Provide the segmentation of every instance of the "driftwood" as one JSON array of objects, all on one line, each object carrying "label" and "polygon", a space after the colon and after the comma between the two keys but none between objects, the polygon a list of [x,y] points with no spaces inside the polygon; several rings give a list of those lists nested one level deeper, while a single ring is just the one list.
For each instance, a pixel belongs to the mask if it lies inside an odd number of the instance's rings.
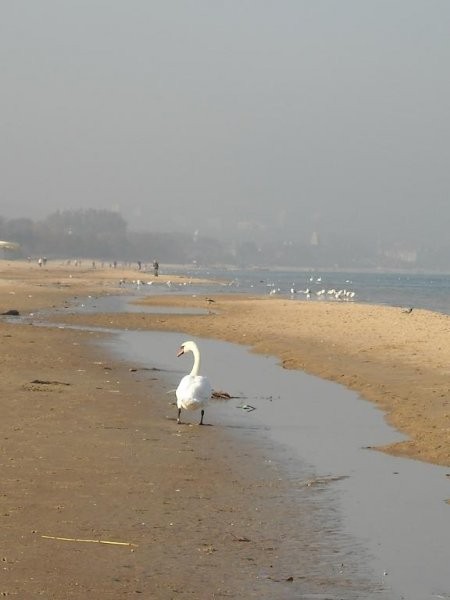
[{"label": "driftwood", "polygon": [[129,542],[123,542],[106,540],[98,539],[89,539],[71,538],[45,535],[41,535],[41,538],[60,541],[64,541],[84,543],[92,543],[112,545],[118,546],[137,547],[137,544]]},{"label": "driftwood", "polygon": [[236,398],[242,398],[238,396],[233,396],[228,393],[228,392],[217,390],[213,390],[211,397],[212,399],[223,400],[228,400]]},{"label": "driftwood", "polygon": [[66,382],[54,381],[44,380],[36,379],[30,382],[33,384],[50,385],[61,385],[70,386],[71,384]]}]

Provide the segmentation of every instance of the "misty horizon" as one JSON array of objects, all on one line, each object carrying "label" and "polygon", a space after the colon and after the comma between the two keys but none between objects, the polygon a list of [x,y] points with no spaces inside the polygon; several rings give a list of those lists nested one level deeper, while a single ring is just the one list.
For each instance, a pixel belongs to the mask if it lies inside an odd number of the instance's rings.
[{"label": "misty horizon", "polygon": [[235,234],[243,237],[292,241],[308,240],[316,233],[322,238],[368,239],[384,244],[400,243],[412,248],[446,243],[450,215],[449,129],[448,112],[450,85],[448,76],[450,4],[442,0],[359,1],[342,0],[227,3],[195,2],[132,2],[96,0],[71,3],[44,0],[9,3],[3,7],[0,42],[2,60],[0,216],[39,220],[59,210],[101,209],[118,211],[131,230],[187,233],[222,238]]}]

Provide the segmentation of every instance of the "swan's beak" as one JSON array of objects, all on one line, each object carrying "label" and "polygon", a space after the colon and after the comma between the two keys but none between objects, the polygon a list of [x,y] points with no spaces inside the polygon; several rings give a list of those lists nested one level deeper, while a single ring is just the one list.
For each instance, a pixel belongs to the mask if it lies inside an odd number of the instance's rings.
[{"label": "swan's beak", "polygon": [[181,346],[177,354],[177,357],[179,357],[184,354],[184,348],[185,347]]}]

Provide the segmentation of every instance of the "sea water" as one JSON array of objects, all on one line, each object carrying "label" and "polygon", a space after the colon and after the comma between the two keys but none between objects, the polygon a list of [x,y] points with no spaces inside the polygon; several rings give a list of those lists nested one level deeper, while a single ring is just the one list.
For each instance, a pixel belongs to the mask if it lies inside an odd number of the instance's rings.
[{"label": "sea water", "polygon": [[[176,274],[194,278],[207,278],[212,281],[207,287],[210,293],[232,293],[275,294],[301,301],[354,301],[362,303],[425,309],[450,315],[450,275],[444,274],[360,272],[302,271],[297,270],[200,268],[183,267],[164,271],[167,274]],[[186,291],[186,286],[177,285],[175,278],[171,285],[162,288],[164,292]],[[205,286],[197,287],[190,285],[187,289],[197,291],[205,290]],[[338,291],[343,292],[336,298]]]}]

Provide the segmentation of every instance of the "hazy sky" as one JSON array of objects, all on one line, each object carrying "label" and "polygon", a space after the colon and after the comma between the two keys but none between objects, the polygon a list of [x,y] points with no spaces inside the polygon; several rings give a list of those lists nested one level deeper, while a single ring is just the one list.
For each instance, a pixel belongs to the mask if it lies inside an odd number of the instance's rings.
[{"label": "hazy sky", "polygon": [[313,231],[372,234],[382,239],[406,239],[422,244],[434,239],[447,239],[450,221],[450,0],[0,0],[0,216],[43,218],[58,209],[101,208],[118,209],[133,229],[196,231],[218,235],[231,230],[238,221],[260,223],[270,236],[274,231],[291,238]]}]

